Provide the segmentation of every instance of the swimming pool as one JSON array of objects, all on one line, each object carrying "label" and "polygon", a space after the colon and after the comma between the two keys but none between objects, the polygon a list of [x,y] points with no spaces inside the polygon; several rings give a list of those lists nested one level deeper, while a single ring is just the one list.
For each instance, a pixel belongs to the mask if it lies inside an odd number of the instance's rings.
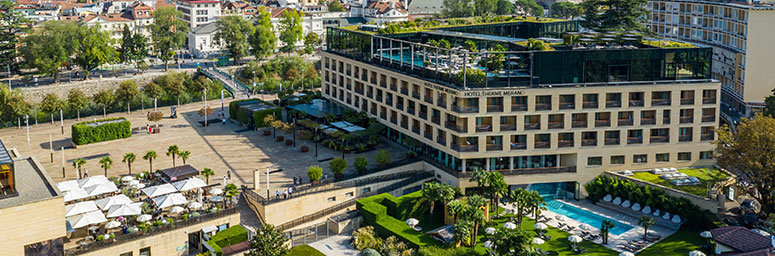
[{"label": "swimming pool", "polygon": [[600,228],[603,220],[611,220],[614,224],[614,228],[609,230],[609,234],[619,235],[630,230],[635,227],[611,219],[605,218],[596,214],[576,207],[556,200],[547,200],[547,208],[548,210],[558,214],[564,215],[569,218],[589,225],[595,228]]}]

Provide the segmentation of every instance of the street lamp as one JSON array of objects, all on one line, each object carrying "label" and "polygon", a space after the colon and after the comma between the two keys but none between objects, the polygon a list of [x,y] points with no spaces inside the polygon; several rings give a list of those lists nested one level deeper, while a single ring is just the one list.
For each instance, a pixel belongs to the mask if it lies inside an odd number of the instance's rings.
[{"label": "street lamp", "polygon": [[221,106],[222,104],[221,108],[221,112],[223,113],[224,107],[224,91],[222,88],[221,93],[221,104],[222,102]]},{"label": "street lamp", "polygon": [[31,154],[31,147],[29,131],[29,115],[25,115],[26,130],[27,136],[28,148],[28,150]]},{"label": "street lamp", "polygon": [[206,130],[208,118],[208,111],[206,102],[206,98],[207,88],[204,88],[203,98],[204,106],[203,110],[204,112],[204,124],[205,130]]}]

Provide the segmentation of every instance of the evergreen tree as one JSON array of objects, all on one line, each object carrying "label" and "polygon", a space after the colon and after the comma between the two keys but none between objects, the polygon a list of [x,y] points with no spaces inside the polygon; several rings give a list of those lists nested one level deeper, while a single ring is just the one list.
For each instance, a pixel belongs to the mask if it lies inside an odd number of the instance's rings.
[{"label": "evergreen tree", "polygon": [[188,32],[189,26],[178,17],[183,17],[183,13],[177,10],[173,7],[163,7],[158,9],[153,13],[154,21],[150,28],[154,46],[154,50],[157,58],[161,59],[165,65],[165,71],[168,70],[168,63],[174,55],[176,50],[180,49],[185,44],[186,38],[186,33]]},{"label": "evergreen tree", "polygon": [[17,68],[16,58],[20,55],[17,50],[17,45],[20,43],[19,36],[28,32],[30,27],[28,25],[31,21],[24,17],[21,12],[14,11],[14,7],[16,6],[16,2],[6,0],[0,1],[0,2],[0,67],[5,68],[10,66],[12,70],[18,69]]},{"label": "evergreen tree", "polygon": [[290,53],[296,49],[296,44],[302,37],[303,29],[301,25],[301,17],[303,14],[302,12],[291,9],[286,9],[280,21],[280,30],[281,30],[279,38],[285,45],[281,47],[281,51]]},{"label": "evergreen tree", "polygon": [[248,50],[249,46],[248,42],[248,38],[254,30],[253,25],[241,16],[234,15],[230,15],[219,18],[216,22],[217,28],[214,39],[216,44],[224,46],[233,59],[235,64],[238,64],[240,58],[242,58]]},{"label": "evergreen tree", "polygon": [[651,32],[643,25],[648,17],[650,17],[650,12],[644,7],[648,4],[648,0],[588,0],[581,3],[584,15],[584,19],[581,24],[587,28],[600,31],[632,31]]},{"label": "evergreen tree", "polygon": [[257,21],[255,28],[249,39],[252,50],[252,54],[258,59],[265,58],[273,53],[277,44],[277,38],[274,33],[271,21],[271,14],[263,7],[259,6],[258,14],[256,15]]}]

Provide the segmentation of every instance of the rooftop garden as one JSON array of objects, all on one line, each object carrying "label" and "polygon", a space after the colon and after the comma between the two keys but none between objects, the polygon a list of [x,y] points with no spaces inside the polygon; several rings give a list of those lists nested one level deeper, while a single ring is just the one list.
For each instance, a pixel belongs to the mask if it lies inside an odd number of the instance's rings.
[{"label": "rooftop garden", "polygon": [[683,173],[691,177],[696,177],[700,182],[699,184],[691,185],[674,185],[668,180],[659,177],[661,176],[650,172],[635,172],[633,177],[637,179],[686,192],[703,197],[707,197],[708,193],[708,189],[718,182],[725,180],[730,176],[725,173],[715,168],[698,168],[694,169],[679,169],[678,172]]},{"label": "rooftop garden", "polygon": [[695,48],[698,47],[690,43],[686,43],[667,40],[644,40],[640,43],[651,46],[661,48]]},{"label": "rooftop garden", "polygon": [[316,249],[308,245],[304,244],[305,245],[300,245],[292,247],[288,253],[287,256],[324,256],[326,255],[322,253]]},{"label": "rooftop garden", "polygon": [[[418,19],[411,21],[405,21],[389,23],[384,27],[375,32],[365,31],[361,32],[372,34],[390,34],[407,33],[420,32],[443,28],[473,25],[482,25],[515,22],[529,22],[546,23],[566,20],[541,17],[504,15],[505,16],[485,16],[462,18],[438,19]],[[359,26],[355,25],[342,28],[352,30],[358,30]]]}]

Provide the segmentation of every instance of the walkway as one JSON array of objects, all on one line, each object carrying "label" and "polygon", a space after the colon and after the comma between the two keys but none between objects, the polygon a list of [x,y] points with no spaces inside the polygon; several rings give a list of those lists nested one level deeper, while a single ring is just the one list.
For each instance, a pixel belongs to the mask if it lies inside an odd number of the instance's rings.
[{"label": "walkway", "polygon": [[351,237],[351,233],[346,233],[338,235],[309,244],[312,247],[316,249],[326,255],[331,256],[354,256],[359,255],[359,251],[353,248],[350,244]]},{"label": "walkway", "polygon": [[226,75],[217,69],[213,68],[207,68],[201,70],[208,75],[207,76],[217,79],[223,84],[227,87],[229,87],[228,91],[236,92],[234,94],[236,98],[241,99],[248,98],[248,90],[239,85],[237,81],[233,80],[231,77]]}]

